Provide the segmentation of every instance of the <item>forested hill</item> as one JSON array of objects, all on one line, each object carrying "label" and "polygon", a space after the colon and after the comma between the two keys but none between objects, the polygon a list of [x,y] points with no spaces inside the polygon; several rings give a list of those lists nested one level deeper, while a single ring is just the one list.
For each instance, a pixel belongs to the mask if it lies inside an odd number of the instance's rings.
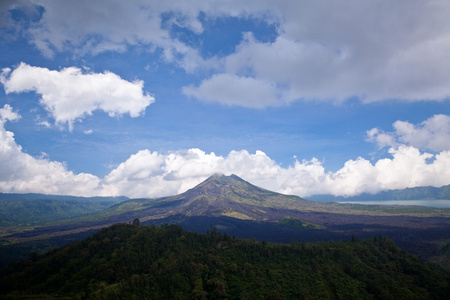
[{"label": "forested hill", "polygon": [[116,199],[98,201],[94,200],[89,201],[67,200],[44,199],[10,198],[0,199],[0,227],[11,227],[34,226],[50,224],[61,220],[83,215],[103,210],[121,202],[121,200]]},{"label": "forested hill", "polygon": [[161,227],[118,224],[109,228],[103,229],[87,239],[73,243],[40,256],[35,255],[27,260],[4,269],[0,275],[0,290],[4,297],[19,298],[57,297],[91,299],[330,299],[445,299],[449,291],[448,276],[424,264],[418,259],[402,251],[387,238],[377,237],[367,240],[359,240],[308,244],[303,243],[284,245],[238,239],[212,230],[206,234],[183,231],[179,225],[166,225]]}]

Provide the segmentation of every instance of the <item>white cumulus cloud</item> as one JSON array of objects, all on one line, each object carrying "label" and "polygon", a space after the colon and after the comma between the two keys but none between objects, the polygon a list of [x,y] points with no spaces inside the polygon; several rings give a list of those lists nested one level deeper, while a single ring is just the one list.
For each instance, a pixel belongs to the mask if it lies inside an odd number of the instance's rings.
[{"label": "white cumulus cloud", "polygon": [[[346,162],[342,168],[335,172],[328,172],[320,161],[314,158],[310,160],[295,160],[291,166],[283,167],[260,150],[250,154],[247,150],[232,151],[226,156],[221,156],[214,153],[208,153],[196,148],[163,153],[147,150],[141,150],[116,167],[102,179],[87,173],[73,174],[64,163],[52,161],[44,155],[35,157],[23,152],[22,148],[15,142],[14,134],[3,127],[7,119],[0,119],[0,191],[21,193],[36,192],[51,194],[66,194],[86,196],[99,195],[123,195],[131,197],[156,197],[173,195],[188,190],[215,173],[235,174],[256,185],[273,191],[305,197],[316,194],[328,194],[350,196],[366,192],[373,193],[384,190],[421,186],[440,186],[450,184],[450,150],[445,150],[435,154],[423,152],[412,146],[402,145],[388,149],[391,157],[381,159],[373,163],[361,157]],[[0,110],[1,116],[12,113],[12,109],[8,106]],[[18,118],[14,116],[7,120]]]},{"label": "white cumulus cloud", "polygon": [[0,189],[2,192],[17,193],[28,193],[63,194],[89,196],[101,193],[98,189],[100,181],[96,176],[84,173],[76,174],[68,170],[64,164],[46,159],[44,155],[41,157],[35,157],[23,152],[20,146],[16,144],[13,133],[4,128],[5,121],[17,119],[17,115],[11,115],[11,109],[8,105],[4,108],[0,110],[0,150]]},{"label": "white cumulus cloud", "polygon": [[11,106],[7,104],[5,104],[3,108],[0,108],[0,122],[4,123],[7,121],[16,121],[20,119],[22,117],[16,112],[14,112]]},{"label": "white cumulus cloud", "polygon": [[91,114],[96,110],[101,110],[112,116],[120,115],[128,113],[132,117],[136,117],[144,113],[147,106],[154,102],[154,98],[150,95],[143,92],[143,82],[138,80],[131,82],[122,79],[116,74],[109,72],[84,74],[79,68],[73,67],[65,68],[59,71],[36,67],[22,63],[13,70],[4,68],[0,79],[4,86],[6,94],[11,93],[35,92],[41,95],[40,103],[52,116],[55,120],[56,124],[61,125],[67,124],[71,131],[75,121]]},{"label": "white cumulus cloud", "polygon": [[377,128],[367,131],[368,140],[375,142],[382,148],[388,146],[390,147],[402,144],[410,145],[420,149],[426,149],[437,152],[450,149],[450,116],[442,114],[438,114],[433,116],[421,123],[417,124],[413,124],[407,121],[398,120],[393,125],[394,131],[390,132],[385,132]]},{"label": "white cumulus cloud", "polygon": [[[164,154],[143,150],[132,156],[109,174],[103,180],[103,188],[106,193],[119,195],[124,194],[131,197],[156,197],[176,194],[183,192],[201,182],[214,173],[235,174],[252,183],[267,189],[287,194],[293,194],[305,197],[316,194],[329,194],[347,196],[357,195],[364,192],[375,193],[383,190],[396,189],[419,186],[439,186],[450,184],[450,151],[443,151],[438,154],[421,153],[418,149],[410,146],[401,146],[388,150],[392,157],[379,160],[374,164],[362,157],[347,161],[341,169],[335,172],[327,172],[321,163],[316,159],[300,161],[296,160],[293,165],[286,168],[280,166],[263,152],[259,151],[252,154],[244,150],[231,152],[225,157],[205,152],[199,149],[192,149]],[[429,159],[433,159],[430,164]]]}]

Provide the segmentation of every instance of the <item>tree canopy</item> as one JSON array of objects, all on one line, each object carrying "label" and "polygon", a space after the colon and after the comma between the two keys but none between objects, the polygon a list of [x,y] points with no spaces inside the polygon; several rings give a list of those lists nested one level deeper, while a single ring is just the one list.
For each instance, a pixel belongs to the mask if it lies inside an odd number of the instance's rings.
[{"label": "tree canopy", "polygon": [[179,225],[145,226],[135,226],[131,224],[118,224],[102,230],[88,238],[51,251],[41,256],[35,256],[4,269],[0,275],[0,289],[3,294],[15,298],[38,296],[79,298],[86,299],[235,299],[372,299],[382,298],[403,299],[443,299],[449,292],[448,275],[429,266],[398,248],[390,239],[383,237],[361,240],[333,242],[277,244],[240,239],[218,232],[213,228],[205,234],[184,231]]}]

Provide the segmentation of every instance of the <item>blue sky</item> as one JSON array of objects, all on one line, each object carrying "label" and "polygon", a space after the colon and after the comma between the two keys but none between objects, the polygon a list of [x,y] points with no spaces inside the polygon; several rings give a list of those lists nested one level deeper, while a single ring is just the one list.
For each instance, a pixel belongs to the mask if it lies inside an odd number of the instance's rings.
[{"label": "blue sky", "polygon": [[24,1],[2,1],[0,8],[0,192],[31,192],[80,195],[125,195],[131,197],[157,197],[183,192],[215,173],[235,174],[255,184],[272,190],[306,197],[313,194],[356,195],[360,193],[427,185],[440,186],[450,183],[450,3],[443,1],[192,1]]}]

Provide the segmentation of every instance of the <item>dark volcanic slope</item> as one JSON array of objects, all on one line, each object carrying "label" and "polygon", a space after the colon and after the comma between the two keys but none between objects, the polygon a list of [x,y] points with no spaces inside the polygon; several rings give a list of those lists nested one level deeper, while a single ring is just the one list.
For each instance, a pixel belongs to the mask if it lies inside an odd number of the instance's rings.
[{"label": "dark volcanic slope", "polygon": [[110,215],[110,221],[117,221],[128,220],[133,217],[138,217],[144,220],[165,218],[174,215],[197,216],[227,216],[239,219],[266,221],[277,221],[285,216],[279,210],[293,209],[305,211],[327,206],[326,204],[311,202],[296,196],[283,195],[254,186],[235,175],[227,176],[220,174],[215,174],[195,187],[181,194],[157,199],[134,199],[122,203],[104,211],[102,215]]},{"label": "dark volcanic slope", "polygon": [[228,216],[241,219],[264,220],[272,220],[279,219],[279,216],[271,216],[269,208],[281,208],[286,209],[304,206],[308,201],[296,196],[289,196],[269,191],[255,186],[243,180],[235,175],[227,176],[220,174],[215,174],[202,183],[182,194],[175,196],[166,198],[164,202],[178,203],[178,207],[173,207],[169,214],[183,214],[189,216]]},{"label": "dark volcanic slope", "polygon": [[128,219],[134,216],[146,220],[164,218],[175,215],[192,216],[203,216],[214,217],[225,216],[243,220],[250,220],[275,222],[287,216],[296,217],[309,222],[327,226],[339,224],[362,224],[371,225],[380,224],[412,228],[430,228],[438,226],[450,226],[450,218],[440,217],[429,218],[391,215],[382,212],[372,211],[359,211],[353,207],[348,207],[344,205],[320,203],[305,200],[297,196],[286,195],[262,189],[247,182],[235,175],[227,176],[220,174],[215,174],[195,187],[182,194],[154,200],[131,200],[116,207],[117,210],[122,209],[126,206],[134,207],[132,212],[128,212]]}]

